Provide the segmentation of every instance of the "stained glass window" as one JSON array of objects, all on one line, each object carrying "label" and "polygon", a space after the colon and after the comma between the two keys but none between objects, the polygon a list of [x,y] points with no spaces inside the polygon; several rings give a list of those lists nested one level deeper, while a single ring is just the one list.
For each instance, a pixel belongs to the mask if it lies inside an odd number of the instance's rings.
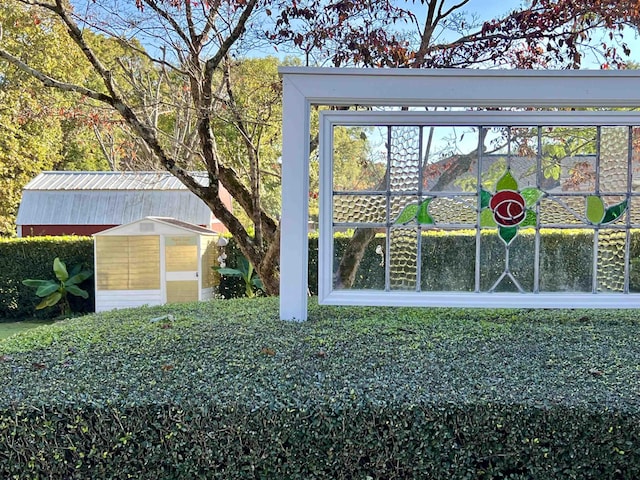
[{"label": "stained glass window", "polygon": [[[342,122],[340,113],[332,112],[323,119],[321,163],[321,210],[321,242],[328,270],[320,274],[325,292],[375,290],[381,294],[408,293],[425,296],[447,293],[462,295],[517,293],[524,298],[564,294],[640,293],[640,180],[634,180],[640,168],[640,127],[628,122],[599,124],[596,112],[579,114],[565,125],[551,112],[479,115],[473,113],[406,115],[401,112],[363,113],[362,120]],[[358,159],[362,167],[349,183],[335,162],[345,163],[344,155],[333,148],[333,139],[347,130],[352,138],[366,139],[366,157]]]}]

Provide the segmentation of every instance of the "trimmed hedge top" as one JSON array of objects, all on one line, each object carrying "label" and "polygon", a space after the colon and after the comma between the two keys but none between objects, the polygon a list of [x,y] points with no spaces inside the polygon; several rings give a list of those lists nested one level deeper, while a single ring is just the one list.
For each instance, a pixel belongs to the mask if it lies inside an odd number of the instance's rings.
[{"label": "trimmed hedge top", "polygon": [[311,303],[308,323],[292,323],[278,321],[278,298],[261,298],[124,310],[71,319],[14,336],[0,342],[0,408],[19,405],[133,406],[163,404],[183,405],[242,404],[255,408],[308,408],[323,403],[338,411],[360,405],[519,404],[541,408],[578,407],[593,411],[640,412],[640,325],[638,311],[492,310],[321,307]]}]

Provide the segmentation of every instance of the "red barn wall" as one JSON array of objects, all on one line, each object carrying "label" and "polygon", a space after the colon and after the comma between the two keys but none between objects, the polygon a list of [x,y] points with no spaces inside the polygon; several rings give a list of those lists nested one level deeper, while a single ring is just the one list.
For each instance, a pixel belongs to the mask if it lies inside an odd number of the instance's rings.
[{"label": "red barn wall", "polygon": [[56,236],[69,235],[90,236],[95,233],[117,226],[118,225],[21,225],[21,237],[40,236]]}]

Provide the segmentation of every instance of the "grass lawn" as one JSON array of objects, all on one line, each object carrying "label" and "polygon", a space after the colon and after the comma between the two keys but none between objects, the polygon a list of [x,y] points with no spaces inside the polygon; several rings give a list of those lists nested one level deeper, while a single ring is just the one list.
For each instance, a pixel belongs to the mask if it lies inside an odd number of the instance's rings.
[{"label": "grass lawn", "polygon": [[43,325],[48,325],[52,323],[51,321],[22,321],[18,322],[0,322],[0,340],[4,339],[17,333],[23,332]]},{"label": "grass lawn", "polygon": [[[0,427],[0,445],[11,443],[15,451],[0,453],[0,479],[22,474],[15,462],[35,454],[30,478],[82,478],[100,467],[104,478],[270,478],[279,479],[334,478],[528,479],[589,478],[640,479],[640,310],[493,310],[412,308],[324,307],[311,302],[307,323],[279,322],[277,298],[255,298],[115,311],[56,322],[0,341]],[[34,474],[45,465],[49,476]],[[27,428],[23,443],[15,441]]]}]

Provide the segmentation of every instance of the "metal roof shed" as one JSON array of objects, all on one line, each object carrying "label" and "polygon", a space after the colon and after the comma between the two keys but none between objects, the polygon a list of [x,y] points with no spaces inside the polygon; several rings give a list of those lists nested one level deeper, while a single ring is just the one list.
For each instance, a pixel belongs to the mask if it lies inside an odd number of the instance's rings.
[{"label": "metal roof shed", "polygon": [[[87,172],[55,171],[41,173],[25,186],[17,216],[18,236],[77,234],[90,235],[115,226],[126,224],[147,216],[156,216],[176,218],[189,223],[207,227],[220,232],[225,231],[224,227],[212,214],[210,209],[203,201],[190,191],[176,178],[168,172]],[[207,173],[197,172],[193,174],[201,184],[206,185],[208,181]],[[224,203],[231,208],[231,198],[227,191],[221,188],[221,196]]]},{"label": "metal roof shed", "polygon": [[217,256],[217,241],[220,235],[207,229],[171,218],[148,217],[100,232],[94,235],[95,261],[95,296],[96,312],[129,307],[208,300],[213,297],[218,278],[213,269]]}]

